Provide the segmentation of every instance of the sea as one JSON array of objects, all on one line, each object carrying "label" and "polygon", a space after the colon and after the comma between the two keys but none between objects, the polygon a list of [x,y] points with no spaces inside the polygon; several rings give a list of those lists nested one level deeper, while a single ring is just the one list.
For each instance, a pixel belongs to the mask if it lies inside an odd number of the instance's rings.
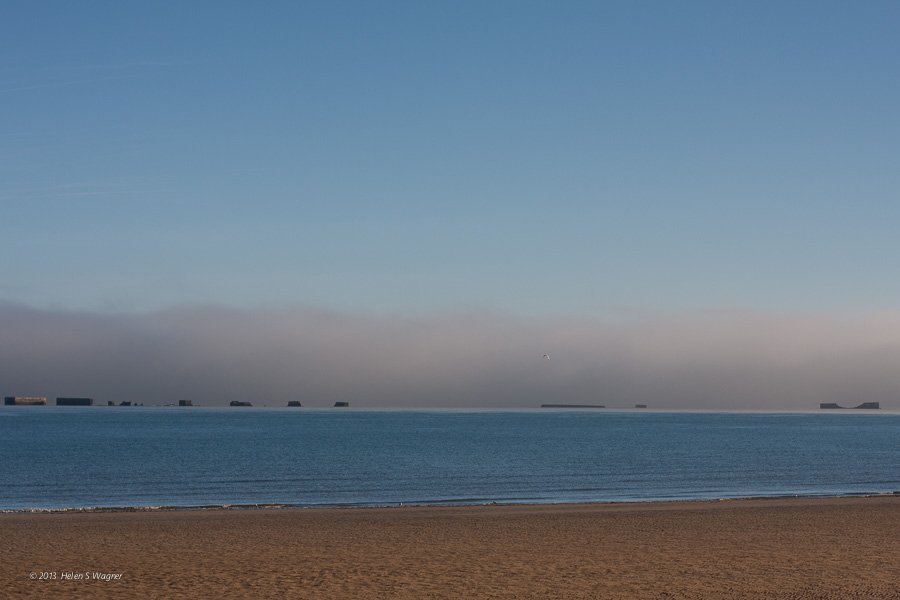
[{"label": "sea", "polygon": [[153,509],[431,505],[661,501],[755,497],[844,496],[900,493],[900,414],[835,412],[807,413],[677,412],[594,410],[396,410],[163,407],[100,407],[0,406],[0,511]]}]

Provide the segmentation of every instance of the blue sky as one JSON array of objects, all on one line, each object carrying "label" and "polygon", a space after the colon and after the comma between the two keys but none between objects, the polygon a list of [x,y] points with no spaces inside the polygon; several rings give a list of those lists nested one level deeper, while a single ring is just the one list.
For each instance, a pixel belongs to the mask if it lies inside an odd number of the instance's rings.
[{"label": "blue sky", "polygon": [[741,309],[803,312],[887,310],[900,304],[896,259],[900,254],[900,117],[900,5],[889,2],[488,2],[266,2],[262,6],[232,2],[6,2],[0,12],[0,298],[19,306],[107,313],[137,313],[199,303],[245,308],[317,307],[348,312],[412,315],[475,309],[515,315],[606,316],[632,310]]}]

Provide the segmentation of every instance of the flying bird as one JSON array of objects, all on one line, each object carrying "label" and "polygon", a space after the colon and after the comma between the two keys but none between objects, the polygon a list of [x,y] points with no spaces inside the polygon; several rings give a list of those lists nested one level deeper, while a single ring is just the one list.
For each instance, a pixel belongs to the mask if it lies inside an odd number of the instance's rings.
[{"label": "flying bird", "polygon": [[543,357],[541,358],[546,358],[549,362],[550,358],[549,354],[543,354]]}]

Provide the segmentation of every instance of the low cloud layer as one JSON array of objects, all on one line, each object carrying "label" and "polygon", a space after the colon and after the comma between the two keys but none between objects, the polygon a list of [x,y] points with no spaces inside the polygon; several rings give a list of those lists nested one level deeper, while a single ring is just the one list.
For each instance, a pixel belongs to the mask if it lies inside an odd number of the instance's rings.
[{"label": "low cloud layer", "polygon": [[618,323],[586,318],[525,318],[485,313],[443,314],[426,317],[388,317],[349,315],[320,310],[240,310],[209,306],[181,308],[141,315],[103,315],[34,309],[0,304],[0,393],[23,396],[91,396],[100,404],[125,400],[152,405],[191,399],[195,405],[220,406],[234,400],[250,401],[256,406],[284,406],[293,399],[313,408],[348,400],[355,407],[405,407],[532,408],[544,403],[587,403],[626,408],[642,403],[658,409],[816,409],[821,401],[851,406],[866,401],[880,401],[884,408],[900,410],[900,312],[865,314],[785,314],[727,311],[655,316]]}]

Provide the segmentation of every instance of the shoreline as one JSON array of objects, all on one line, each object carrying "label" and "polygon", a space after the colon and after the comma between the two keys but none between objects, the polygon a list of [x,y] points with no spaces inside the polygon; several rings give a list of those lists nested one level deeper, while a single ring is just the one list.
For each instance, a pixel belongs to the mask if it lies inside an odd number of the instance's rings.
[{"label": "shoreline", "polygon": [[13,598],[227,597],[250,598],[393,598],[592,599],[701,598],[897,598],[900,592],[895,569],[900,557],[900,494],[871,497],[772,498],[623,503],[381,507],[339,509],[335,508],[64,513],[8,513],[0,515],[0,546],[5,550],[0,575],[4,590]]},{"label": "shoreline", "polygon": [[841,494],[795,494],[748,496],[731,496],[704,498],[642,499],[626,500],[562,502],[557,501],[535,502],[492,500],[405,501],[401,502],[378,503],[314,504],[309,505],[284,503],[182,505],[132,506],[93,506],[48,508],[0,509],[0,515],[23,514],[56,514],[160,512],[221,511],[288,510],[332,510],[412,508],[435,507],[474,507],[497,506],[511,507],[526,506],[581,506],[649,505],[675,503],[695,503],[751,501],[839,499],[860,498],[900,498],[900,490],[879,492],[852,492]]},{"label": "shoreline", "polygon": [[722,506],[787,505],[827,504],[858,501],[896,501],[900,509],[900,491],[889,492],[840,495],[794,495],[730,497],[687,499],[578,502],[524,502],[432,503],[353,504],[341,505],[296,505],[272,503],[183,506],[93,507],[46,509],[0,510],[0,522],[4,517],[21,516],[61,515],[173,514],[188,513],[246,513],[269,512],[278,513],[378,511],[413,511],[434,510],[461,511],[485,509],[496,510],[524,510],[547,511],[572,509],[583,510],[606,510],[646,508],[650,509],[672,507],[680,509],[694,507]]}]

